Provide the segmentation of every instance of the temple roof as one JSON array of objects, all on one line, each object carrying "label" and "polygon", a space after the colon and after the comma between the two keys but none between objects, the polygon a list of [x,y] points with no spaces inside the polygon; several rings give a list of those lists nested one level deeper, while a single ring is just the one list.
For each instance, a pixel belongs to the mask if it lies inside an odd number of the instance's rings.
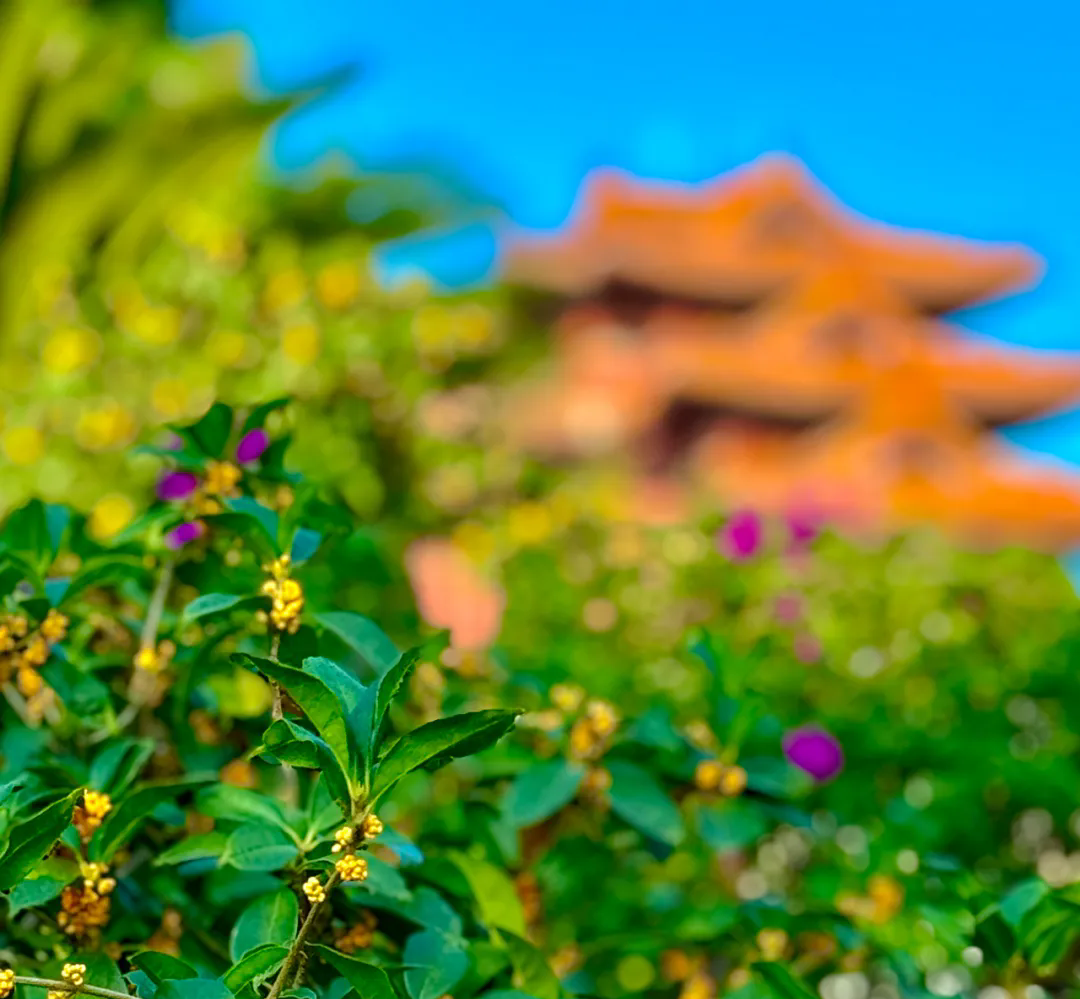
[{"label": "temple roof", "polygon": [[1023,247],[983,245],[964,240],[901,230],[868,222],[837,205],[793,158],[773,154],[705,185],[689,186],[643,181],[609,170],[596,171],[586,181],[574,216],[562,231],[550,236],[520,236],[508,241],[502,264],[509,279],[574,297],[596,293],[613,280],[669,294],[718,301],[754,299],[769,293],[824,262],[876,274],[898,295],[919,311],[940,313],[1013,292],[1031,283],[1039,273],[1038,260]]}]

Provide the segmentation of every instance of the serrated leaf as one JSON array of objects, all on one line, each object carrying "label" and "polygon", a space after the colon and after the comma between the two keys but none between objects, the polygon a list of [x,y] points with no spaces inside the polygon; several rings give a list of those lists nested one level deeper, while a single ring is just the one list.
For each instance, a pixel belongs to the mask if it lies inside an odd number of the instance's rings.
[{"label": "serrated leaf", "polygon": [[223,860],[239,870],[252,871],[276,871],[285,866],[297,856],[297,846],[280,829],[263,825],[250,824],[241,826],[230,835]]},{"label": "serrated leaf", "polygon": [[351,798],[347,779],[334,755],[324,740],[289,720],[282,718],[272,723],[263,734],[263,745],[278,761],[297,767],[319,770],[339,812],[335,822],[351,811]]},{"label": "serrated leaf", "polygon": [[160,985],[163,981],[171,979],[175,980],[197,977],[197,971],[189,964],[181,959],[166,953],[148,950],[135,953],[131,958],[132,966],[144,972],[155,984]]},{"label": "serrated leaf", "polygon": [[183,610],[181,616],[181,628],[199,619],[213,615],[224,613],[234,608],[243,601],[252,599],[252,595],[241,595],[218,593],[211,593],[201,595],[190,602]]},{"label": "serrated leaf", "polygon": [[398,999],[385,971],[364,961],[345,955],[323,944],[312,944],[308,949],[324,959],[365,999]]},{"label": "serrated leaf", "polygon": [[557,813],[575,797],[585,773],[584,765],[567,759],[534,764],[517,776],[507,792],[502,804],[502,809],[511,823],[518,827],[527,827],[542,821]]},{"label": "serrated leaf", "polygon": [[224,853],[229,837],[223,832],[215,830],[210,832],[186,837],[165,850],[154,859],[154,866],[161,866],[185,863],[196,860],[220,857]]},{"label": "serrated leaf", "polygon": [[156,808],[165,803],[171,802],[184,793],[202,787],[216,779],[212,774],[202,775],[192,775],[184,778],[144,783],[133,789],[108,813],[90,843],[88,851],[92,860],[108,862],[117,851]]},{"label": "serrated leaf", "polygon": [[377,766],[372,793],[372,802],[376,800],[405,775],[436,760],[444,762],[456,757],[475,754],[492,745],[512,728],[519,712],[500,709],[487,709],[438,719],[419,727],[401,738],[389,751]]},{"label": "serrated leaf", "polygon": [[9,918],[13,918],[20,912],[26,909],[41,905],[59,896],[68,882],[47,877],[40,877],[33,879],[22,880],[13,887],[7,897]]},{"label": "serrated leaf", "polygon": [[77,790],[39,811],[30,818],[15,824],[9,830],[6,843],[0,856],[0,891],[7,891],[26,878],[53,847],[70,824],[74,807],[82,792]]},{"label": "serrated leaf", "polygon": [[236,991],[246,984],[251,983],[257,984],[279,968],[288,954],[288,948],[282,945],[270,943],[253,948],[246,953],[223,975],[222,980],[229,989]]},{"label": "serrated leaf", "polygon": [[681,842],[685,834],[684,824],[678,809],[664,790],[648,772],[635,765],[621,761],[610,763],[609,770],[612,777],[610,796],[613,811],[621,818],[651,838],[673,846]]},{"label": "serrated leaf", "polygon": [[233,962],[237,961],[256,947],[267,944],[287,945],[296,934],[299,909],[295,895],[285,887],[257,898],[241,913],[232,931],[229,950]]},{"label": "serrated leaf", "polygon": [[196,799],[198,810],[210,818],[244,823],[249,822],[267,822],[289,833],[291,828],[283,805],[274,799],[252,790],[219,783],[200,791]]},{"label": "serrated leaf", "polygon": [[316,622],[339,638],[362,658],[379,675],[385,672],[399,660],[399,653],[395,645],[376,624],[367,618],[355,613],[343,611],[327,611],[315,615]]},{"label": "serrated leaf", "polygon": [[339,698],[319,677],[300,669],[270,660],[236,653],[231,661],[256,669],[281,686],[305,713],[328,746],[345,774],[354,779],[358,778],[350,750],[351,742],[347,725],[345,707]]}]

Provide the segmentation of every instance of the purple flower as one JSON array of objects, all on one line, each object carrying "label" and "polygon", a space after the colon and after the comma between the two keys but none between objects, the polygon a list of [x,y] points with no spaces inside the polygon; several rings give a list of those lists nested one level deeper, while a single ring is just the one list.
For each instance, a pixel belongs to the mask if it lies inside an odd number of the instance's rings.
[{"label": "purple flower", "polygon": [[844,756],[839,743],[831,734],[812,725],[789,732],[783,739],[783,749],[786,757],[792,764],[805,772],[818,782],[825,782],[839,774],[844,765]]},{"label": "purple flower", "polygon": [[720,548],[728,557],[735,561],[744,561],[754,556],[761,546],[763,538],[763,530],[761,521],[757,514],[751,511],[742,511],[733,515],[722,530],[720,541]]},{"label": "purple flower", "polygon": [[198,479],[193,473],[185,471],[173,471],[163,476],[157,487],[157,495],[161,500],[169,502],[185,500],[194,493],[198,485]]},{"label": "purple flower", "polygon": [[165,545],[172,550],[177,550],[201,537],[205,532],[205,527],[201,522],[193,521],[179,524],[167,533],[164,538]]},{"label": "purple flower", "polygon": [[245,434],[238,444],[236,451],[237,461],[242,464],[253,462],[260,458],[269,445],[269,439],[266,431],[260,428],[256,428]]},{"label": "purple flower", "polygon": [[813,542],[820,532],[820,518],[808,510],[801,510],[789,514],[787,524],[792,548],[796,551],[803,551]]}]

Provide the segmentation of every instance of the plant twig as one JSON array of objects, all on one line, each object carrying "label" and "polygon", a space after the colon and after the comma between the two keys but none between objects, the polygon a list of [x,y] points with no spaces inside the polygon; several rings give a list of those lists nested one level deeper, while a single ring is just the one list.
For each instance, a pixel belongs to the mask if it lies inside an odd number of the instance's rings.
[{"label": "plant twig", "polygon": [[[271,683],[273,695],[272,714],[273,721],[279,720],[283,717],[282,694],[282,689],[275,679]],[[273,662],[278,662],[278,656],[280,645],[280,633],[275,633],[271,639],[270,658]]]},{"label": "plant twig", "polygon": [[300,957],[302,949],[310,933],[317,915],[321,908],[329,898],[330,893],[340,880],[340,876],[335,870],[330,876],[324,887],[326,898],[323,903],[313,903],[289,951],[266,999],[277,999],[288,983],[290,975]]},{"label": "plant twig", "polygon": [[127,993],[122,993],[109,989],[88,984],[76,985],[67,981],[48,979],[26,976],[15,976],[15,984],[43,987],[51,990],[68,993],[73,996],[80,994],[101,997],[105,999],[138,999]]}]

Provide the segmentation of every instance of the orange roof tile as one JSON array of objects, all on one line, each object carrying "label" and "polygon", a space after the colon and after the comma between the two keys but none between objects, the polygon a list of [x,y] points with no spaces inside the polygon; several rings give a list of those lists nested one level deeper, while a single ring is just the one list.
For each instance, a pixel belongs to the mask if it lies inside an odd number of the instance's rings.
[{"label": "orange roof tile", "polygon": [[670,294],[714,300],[758,298],[823,262],[876,274],[911,305],[923,311],[943,312],[1019,289],[1037,278],[1039,263],[1026,249],[1014,246],[985,246],[962,240],[900,230],[870,223],[838,207],[793,158],[768,156],[707,185],[689,186],[640,181],[610,170],[595,172],[585,183],[576,214],[562,231],[552,236],[519,236],[506,242],[502,269],[511,280],[571,295],[593,294],[613,279]]}]

